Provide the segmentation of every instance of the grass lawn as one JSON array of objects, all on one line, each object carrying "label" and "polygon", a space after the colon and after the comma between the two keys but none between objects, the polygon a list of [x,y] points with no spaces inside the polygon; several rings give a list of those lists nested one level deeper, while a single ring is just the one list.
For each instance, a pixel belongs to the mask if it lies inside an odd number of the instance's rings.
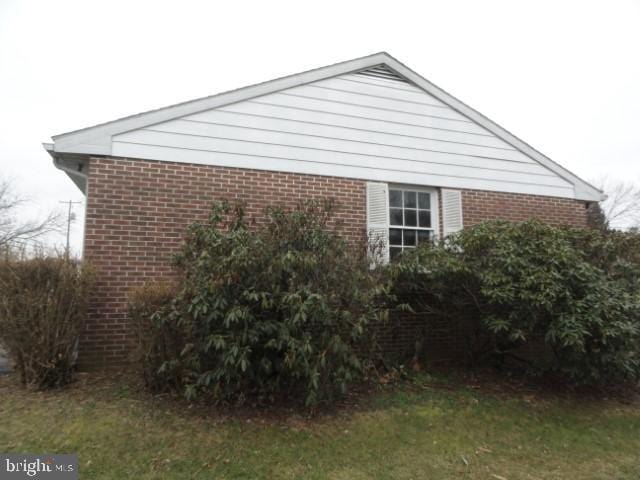
[{"label": "grass lawn", "polygon": [[29,393],[19,390],[8,377],[0,378],[0,452],[45,453],[80,453],[80,478],[123,479],[223,479],[227,478],[394,479],[640,479],[640,405],[601,400],[580,401],[516,392],[506,394],[420,377],[413,384],[377,393],[363,405],[312,419],[293,414],[288,416],[262,415],[235,417],[213,412],[206,414],[143,394],[130,379],[107,378],[87,374],[71,388],[57,393]]}]

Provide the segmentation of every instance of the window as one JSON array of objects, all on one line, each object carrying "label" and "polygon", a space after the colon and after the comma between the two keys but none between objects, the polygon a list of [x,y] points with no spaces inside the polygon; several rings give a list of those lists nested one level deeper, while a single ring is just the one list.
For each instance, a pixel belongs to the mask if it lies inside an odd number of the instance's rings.
[{"label": "window", "polygon": [[397,188],[390,187],[389,192],[389,253],[392,260],[398,256],[404,250],[414,248],[421,243],[429,241],[434,238],[436,227],[436,216],[437,202],[433,191],[428,190]]}]

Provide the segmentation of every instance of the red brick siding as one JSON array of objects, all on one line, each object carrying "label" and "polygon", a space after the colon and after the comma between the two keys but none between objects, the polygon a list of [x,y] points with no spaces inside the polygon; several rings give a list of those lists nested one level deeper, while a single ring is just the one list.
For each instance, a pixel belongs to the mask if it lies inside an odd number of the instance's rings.
[{"label": "red brick siding", "polygon": [[98,281],[87,324],[80,346],[80,363],[85,366],[126,362],[132,339],[126,316],[126,300],[130,290],[148,280],[157,280],[170,275],[169,259],[180,244],[187,226],[197,220],[205,219],[214,200],[246,201],[247,213],[259,219],[266,205],[293,207],[302,199],[317,198],[332,198],[339,204],[336,217],[341,223],[341,230],[350,241],[360,241],[366,231],[365,202],[365,182],[340,178],[151,161],[103,158],[92,158],[90,162],[84,252],[85,257],[96,270]]},{"label": "red brick siding", "polygon": [[463,190],[462,200],[463,204],[463,222],[466,227],[488,220],[502,219],[513,221],[520,221],[535,218],[553,225],[568,225],[578,227],[587,227],[587,211],[585,202],[563,198],[529,195],[471,190]]},{"label": "red brick siding", "polygon": [[[92,300],[87,326],[80,343],[80,363],[85,366],[122,363],[127,360],[132,338],[126,315],[126,300],[130,290],[146,281],[161,279],[171,274],[169,260],[180,244],[187,226],[191,223],[205,218],[213,201],[223,199],[246,202],[248,213],[259,220],[266,205],[294,206],[303,198],[333,198],[338,204],[337,218],[341,222],[344,235],[351,241],[361,241],[366,228],[365,182],[342,178],[154,161],[105,158],[91,158],[89,168],[84,254],[96,270],[98,281],[96,292]],[[518,220],[535,217],[553,224],[586,225],[586,212],[583,202],[566,199],[468,190],[463,192],[463,214],[465,226],[485,220],[499,218]],[[402,354],[412,353],[416,338],[424,329],[423,323],[415,319],[388,326],[383,339],[384,348]],[[430,329],[423,351],[438,356],[465,348],[460,344],[461,336],[440,328]]]}]

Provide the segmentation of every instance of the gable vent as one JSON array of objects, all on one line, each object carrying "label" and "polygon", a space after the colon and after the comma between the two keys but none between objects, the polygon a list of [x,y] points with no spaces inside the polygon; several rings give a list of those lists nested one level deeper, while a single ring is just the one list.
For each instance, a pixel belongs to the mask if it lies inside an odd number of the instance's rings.
[{"label": "gable vent", "polygon": [[356,75],[360,75],[398,81],[405,83],[409,83],[406,79],[384,65],[380,65],[368,69],[357,72]]}]

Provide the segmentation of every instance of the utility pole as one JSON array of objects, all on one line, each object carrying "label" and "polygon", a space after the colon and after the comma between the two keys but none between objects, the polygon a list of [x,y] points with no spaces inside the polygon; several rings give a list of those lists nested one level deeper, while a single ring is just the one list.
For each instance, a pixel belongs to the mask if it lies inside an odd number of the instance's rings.
[{"label": "utility pole", "polygon": [[60,203],[67,204],[68,206],[67,230],[66,235],[66,247],[65,254],[68,260],[70,254],[70,231],[71,223],[74,218],[72,211],[72,206],[75,204],[81,204],[81,201],[74,201],[71,200],[67,201],[60,201]]}]

